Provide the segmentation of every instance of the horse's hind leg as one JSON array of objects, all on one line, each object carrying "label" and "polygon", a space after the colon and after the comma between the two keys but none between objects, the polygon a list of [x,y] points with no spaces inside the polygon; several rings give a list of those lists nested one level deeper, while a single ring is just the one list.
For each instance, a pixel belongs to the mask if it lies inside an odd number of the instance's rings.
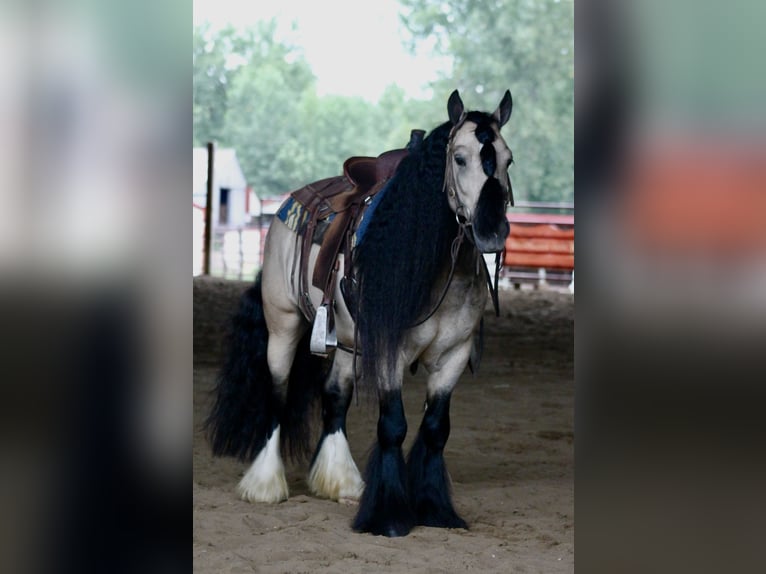
[{"label": "horse's hind leg", "polygon": [[283,462],[280,451],[280,420],[286,397],[289,375],[298,344],[307,326],[298,312],[278,312],[264,305],[269,327],[269,335],[267,355],[268,366],[271,374],[276,408],[271,412],[270,433],[265,445],[258,454],[250,467],[238,485],[238,491],[243,499],[252,502],[279,502],[288,498],[288,489]]},{"label": "horse's hind leg", "polygon": [[428,385],[426,409],[418,434],[410,452],[407,463],[410,496],[418,525],[452,528],[467,528],[466,522],[455,512],[450,495],[450,481],[444,461],[443,451],[450,433],[450,422],[449,413],[451,394],[458,379],[466,364],[471,347],[467,347],[450,355],[450,359],[438,370],[431,373],[428,380]]},{"label": "horse's hind leg", "polygon": [[322,408],[323,430],[311,466],[308,481],[311,492],[319,496],[345,503],[352,503],[358,501],[362,493],[364,485],[357,467],[351,455],[347,441],[346,426],[346,416],[353,393],[353,358],[351,354],[338,350],[335,355],[331,372],[326,382],[322,395]]}]

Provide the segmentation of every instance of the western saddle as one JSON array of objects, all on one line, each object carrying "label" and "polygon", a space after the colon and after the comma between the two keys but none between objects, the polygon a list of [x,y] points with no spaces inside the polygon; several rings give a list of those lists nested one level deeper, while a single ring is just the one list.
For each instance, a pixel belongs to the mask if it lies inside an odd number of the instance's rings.
[{"label": "western saddle", "polygon": [[[401,160],[411,151],[419,146],[425,134],[424,130],[412,130],[408,148],[388,151],[376,157],[351,157],[344,162],[343,175],[324,179],[310,184],[291,193],[291,197],[303,206],[308,216],[297,230],[296,246],[300,246],[299,255],[293,265],[292,281],[295,281],[295,267],[298,262],[299,305],[306,318],[313,323],[310,346],[312,354],[327,355],[331,348],[339,347],[345,350],[354,351],[338,344],[333,319],[334,296],[339,266],[339,254],[344,253],[344,276],[341,282],[341,289],[348,308],[352,315],[356,312],[353,272],[351,262],[352,240],[365,210],[376,193],[380,191],[394,174]],[[313,243],[318,243],[320,247],[311,279],[313,286],[321,290],[323,294],[320,306],[315,309],[309,296],[308,272],[310,251]]]}]

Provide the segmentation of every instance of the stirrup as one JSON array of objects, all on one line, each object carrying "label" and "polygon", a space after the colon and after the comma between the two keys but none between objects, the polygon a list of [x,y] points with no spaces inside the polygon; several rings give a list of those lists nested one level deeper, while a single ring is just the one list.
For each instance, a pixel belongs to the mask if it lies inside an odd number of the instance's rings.
[{"label": "stirrup", "polygon": [[310,340],[310,349],[311,353],[323,356],[327,356],[329,349],[337,347],[337,336],[335,328],[328,332],[329,316],[327,304],[323,304],[317,308]]}]

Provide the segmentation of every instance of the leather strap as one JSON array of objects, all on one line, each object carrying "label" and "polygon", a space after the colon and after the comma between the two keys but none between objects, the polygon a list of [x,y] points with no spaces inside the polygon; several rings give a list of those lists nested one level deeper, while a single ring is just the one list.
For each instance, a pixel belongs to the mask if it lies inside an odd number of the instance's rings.
[{"label": "leather strap", "polygon": [[377,158],[365,157],[352,157],[344,162],[344,175],[323,179],[292,192],[292,197],[304,206],[308,213],[307,220],[298,231],[296,246],[300,248],[298,257],[293,264],[298,266],[299,306],[309,322],[314,320],[316,312],[309,296],[309,255],[319,221],[327,219],[330,215],[335,214],[324,234],[311,278],[311,284],[323,292],[323,304],[332,303],[337,278],[338,258],[342,248],[348,261],[344,275],[350,279],[352,272],[350,261],[351,239],[364,205],[393,176],[399,163],[407,154],[407,150],[392,150],[381,155]]}]

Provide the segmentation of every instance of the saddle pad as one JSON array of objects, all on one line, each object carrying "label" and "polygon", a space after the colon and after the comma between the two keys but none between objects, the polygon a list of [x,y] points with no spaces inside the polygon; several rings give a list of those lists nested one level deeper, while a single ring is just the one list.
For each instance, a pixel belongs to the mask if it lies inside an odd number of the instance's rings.
[{"label": "saddle pad", "polygon": [[376,209],[394,178],[390,178],[385,184],[373,197],[371,202],[364,210],[358,225],[351,239],[351,246],[354,248],[362,243],[367,228],[374,215]]},{"label": "saddle pad", "polygon": [[[309,211],[299,202],[295,198],[291,196],[282,204],[277,213],[277,218],[287,225],[287,227],[296,233],[300,233],[305,229],[305,225],[308,220],[309,215]],[[336,214],[332,213],[325,219],[328,222],[332,221]]]}]

